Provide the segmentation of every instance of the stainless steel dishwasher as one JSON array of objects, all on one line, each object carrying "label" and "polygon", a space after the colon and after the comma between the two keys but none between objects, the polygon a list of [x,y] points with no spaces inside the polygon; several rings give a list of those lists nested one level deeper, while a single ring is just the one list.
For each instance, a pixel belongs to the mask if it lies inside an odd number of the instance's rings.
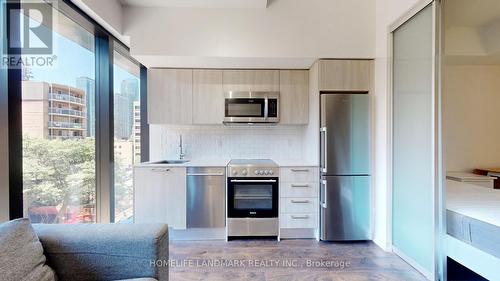
[{"label": "stainless steel dishwasher", "polygon": [[226,196],[225,191],[225,181],[226,179],[224,167],[187,167],[187,228],[224,228],[226,219],[225,212],[225,200]]}]

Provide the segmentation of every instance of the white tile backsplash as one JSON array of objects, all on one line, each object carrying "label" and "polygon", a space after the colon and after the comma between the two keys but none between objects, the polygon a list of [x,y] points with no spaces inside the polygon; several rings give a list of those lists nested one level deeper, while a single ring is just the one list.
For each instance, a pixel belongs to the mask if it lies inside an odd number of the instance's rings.
[{"label": "white tile backsplash", "polygon": [[198,160],[212,159],[261,158],[268,158],[277,161],[290,161],[303,159],[303,139],[305,127],[299,126],[248,127],[205,126],[150,125],[150,156],[151,160],[171,159],[178,159],[179,155],[179,135],[182,134],[184,150],[187,159]]}]

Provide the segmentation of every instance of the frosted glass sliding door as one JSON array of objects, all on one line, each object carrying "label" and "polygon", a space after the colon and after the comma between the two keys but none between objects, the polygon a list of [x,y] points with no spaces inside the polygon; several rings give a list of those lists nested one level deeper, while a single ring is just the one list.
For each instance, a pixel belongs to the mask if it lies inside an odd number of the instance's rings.
[{"label": "frosted glass sliding door", "polygon": [[423,9],[400,26],[393,33],[393,173],[393,207],[392,211],[393,221],[392,238],[394,251],[411,263],[429,277],[433,279],[434,265],[434,191],[435,157],[434,148],[435,142],[434,83],[434,31],[433,6],[429,5]]}]

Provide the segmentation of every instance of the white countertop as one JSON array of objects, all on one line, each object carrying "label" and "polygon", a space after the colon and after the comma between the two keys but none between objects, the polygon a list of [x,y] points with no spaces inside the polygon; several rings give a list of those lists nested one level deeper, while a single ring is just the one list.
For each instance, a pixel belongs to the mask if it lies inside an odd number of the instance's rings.
[{"label": "white countertop", "polygon": [[500,227],[500,190],[493,189],[461,182],[446,180],[446,207],[447,209],[464,215],[487,223],[495,225]]},{"label": "white countertop", "polygon": [[[158,161],[145,162],[135,165],[135,167],[225,167],[229,163],[230,159],[195,159],[185,163],[177,164],[162,164],[154,163]],[[306,161],[296,160],[273,160],[281,167],[317,167],[318,165]]]},{"label": "white countertop", "polygon": [[225,167],[229,163],[230,159],[208,159],[192,160],[186,159],[190,161],[189,162],[177,164],[162,164],[154,163],[158,161],[156,161],[146,162],[135,165],[135,167]]}]

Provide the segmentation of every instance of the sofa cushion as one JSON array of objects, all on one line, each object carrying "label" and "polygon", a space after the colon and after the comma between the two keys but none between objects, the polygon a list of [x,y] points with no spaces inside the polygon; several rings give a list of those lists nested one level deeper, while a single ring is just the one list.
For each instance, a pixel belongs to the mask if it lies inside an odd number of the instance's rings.
[{"label": "sofa cushion", "polygon": [[49,263],[55,270],[61,281],[120,280],[135,278],[155,278],[161,281],[168,280],[168,266],[155,266],[155,260],[168,261],[168,225],[160,224],[91,224],[57,225],[35,224],[33,226],[44,248]]},{"label": "sofa cushion", "polygon": [[28,219],[19,219],[0,224],[0,270],[2,277],[1,279],[7,281],[51,281],[56,279],[54,271],[50,267],[45,264],[46,260],[44,255],[42,246]]}]

